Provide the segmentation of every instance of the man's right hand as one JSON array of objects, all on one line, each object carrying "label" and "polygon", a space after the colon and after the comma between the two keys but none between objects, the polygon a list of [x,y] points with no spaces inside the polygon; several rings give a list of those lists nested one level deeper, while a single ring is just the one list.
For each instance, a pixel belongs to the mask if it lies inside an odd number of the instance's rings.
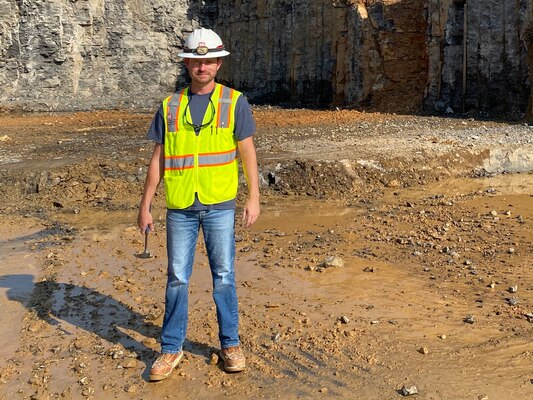
[{"label": "man's right hand", "polygon": [[150,211],[146,211],[141,208],[139,211],[138,216],[137,222],[140,229],[141,234],[145,234],[148,228],[148,231],[153,231],[154,229],[153,219],[152,215]]}]

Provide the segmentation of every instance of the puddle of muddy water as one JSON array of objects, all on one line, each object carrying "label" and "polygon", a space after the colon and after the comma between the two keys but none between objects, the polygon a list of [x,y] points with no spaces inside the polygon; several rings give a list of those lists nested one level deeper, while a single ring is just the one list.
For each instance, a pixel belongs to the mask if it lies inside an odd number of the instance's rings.
[{"label": "puddle of muddy water", "polygon": [[533,195],[533,174],[529,173],[521,174],[505,174],[484,178],[457,178],[449,179],[423,186],[419,186],[411,188],[388,191],[382,201],[385,203],[398,201],[393,198],[398,198],[406,200],[417,200],[431,196],[436,196],[440,195],[448,198],[478,192],[482,192],[494,195]]}]

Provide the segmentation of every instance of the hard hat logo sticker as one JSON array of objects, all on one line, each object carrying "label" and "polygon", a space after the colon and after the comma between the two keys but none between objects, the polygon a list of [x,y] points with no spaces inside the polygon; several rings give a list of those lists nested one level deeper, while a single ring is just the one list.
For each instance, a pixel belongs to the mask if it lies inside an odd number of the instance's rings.
[{"label": "hard hat logo sticker", "polygon": [[199,55],[204,55],[208,53],[209,51],[208,47],[204,45],[199,45],[196,49],[196,53]]}]

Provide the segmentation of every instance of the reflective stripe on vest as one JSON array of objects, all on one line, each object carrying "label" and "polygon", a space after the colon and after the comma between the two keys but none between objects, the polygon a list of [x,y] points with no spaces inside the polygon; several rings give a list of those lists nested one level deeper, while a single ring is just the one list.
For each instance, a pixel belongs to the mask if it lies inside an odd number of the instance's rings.
[{"label": "reflective stripe on vest", "polygon": [[179,129],[178,116],[180,104],[182,103],[182,99],[186,89],[182,89],[180,93],[175,93],[171,98],[167,105],[166,113],[167,117],[168,125],[168,131],[178,131]]},{"label": "reflective stripe on vest", "polygon": [[222,127],[220,128],[228,127],[231,121],[231,107],[234,90],[230,88],[223,86],[220,92],[220,96],[218,102],[219,102],[218,109],[218,114],[217,127]]},{"label": "reflective stripe on vest", "polygon": [[194,154],[183,156],[177,156],[165,157],[165,170],[182,170],[194,167]]},{"label": "reflective stripe on vest", "polygon": [[[228,164],[232,162],[236,159],[237,150],[231,150],[226,152],[198,154],[198,166],[203,167],[218,166]],[[182,170],[194,167],[194,154],[189,154],[191,155],[165,157],[165,170]]]},{"label": "reflective stripe on vest", "polygon": [[199,154],[198,159],[199,168],[200,167],[218,166],[228,164],[234,161],[236,157],[236,150],[232,150],[225,152],[213,153],[209,153]]}]

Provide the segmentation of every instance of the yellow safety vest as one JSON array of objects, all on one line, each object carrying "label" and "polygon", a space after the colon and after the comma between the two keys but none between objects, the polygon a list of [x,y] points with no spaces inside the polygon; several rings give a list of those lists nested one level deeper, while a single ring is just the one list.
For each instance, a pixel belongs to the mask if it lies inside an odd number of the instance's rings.
[{"label": "yellow safety vest", "polygon": [[234,199],[237,193],[238,181],[237,144],[234,134],[234,114],[237,100],[241,93],[235,90],[222,85],[216,84],[210,100],[214,107],[208,105],[199,135],[196,134],[191,123],[192,119],[188,105],[188,87],[163,100],[163,109],[165,124],[165,132],[164,147],[165,154],[164,177],[167,208],[173,209],[182,209],[193,205],[196,192],[200,201],[207,205],[214,204]]}]

